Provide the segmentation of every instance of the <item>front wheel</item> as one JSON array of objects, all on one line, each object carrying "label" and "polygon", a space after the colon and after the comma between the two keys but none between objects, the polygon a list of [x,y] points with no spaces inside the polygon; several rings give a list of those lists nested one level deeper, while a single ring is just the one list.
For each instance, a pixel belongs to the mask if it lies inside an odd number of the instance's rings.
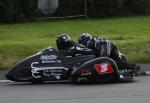
[{"label": "front wheel", "polygon": [[71,83],[76,84],[77,82],[77,77],[74,76],[70,78]]}]

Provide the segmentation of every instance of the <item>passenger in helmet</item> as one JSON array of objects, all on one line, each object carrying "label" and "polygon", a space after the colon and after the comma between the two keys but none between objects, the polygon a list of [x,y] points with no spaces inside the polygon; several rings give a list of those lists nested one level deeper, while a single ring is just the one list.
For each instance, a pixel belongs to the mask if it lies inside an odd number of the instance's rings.
[{"label": "passenger in helmet", "polygon": [[119,57],[119,51],[117,47],[114,43],[110,41],[100,37],[92,36],[88,33],[85,33],[81,34],[78,40],[79,43],[91,49],[95,49],[93,50],[97,51],[98,56],[101,57],[112,57],[114,59]]},{"label": "passenger in helmet", "polygon": [[93,54],[93,52],[92,54],[93,50],[86,47],[75,42],[71,40],[68,34],[61,34],[57,37],[56,42],[56,43],[58,50],[66,54],[64,55],[68,55],[67,54],[72,56],[81,55],[88,55]]},{"label": "passenger in helmet", "polygon": [[80,36],[78,40],[79,43],[85,46],[87,46],[89,42],[92,38],[92,36],[88,33],[84,33],[81,35]]},{"label": "passenger in helmet", "polygon": [[122,54],[121,54],[116,44],[115,44],[111,41],[101,37],[98,37],[92,36],[88,33],[84,33],[80,35],[78,41],[81,44],[95,51],[95,53],[97,56],[98,57],[107,57],[111,58],[117,63],[118,67],[123,69],[124,68],[133,69],[133,66],[128,63],[127,62],[125,58],[124,60],[125,56]]}]

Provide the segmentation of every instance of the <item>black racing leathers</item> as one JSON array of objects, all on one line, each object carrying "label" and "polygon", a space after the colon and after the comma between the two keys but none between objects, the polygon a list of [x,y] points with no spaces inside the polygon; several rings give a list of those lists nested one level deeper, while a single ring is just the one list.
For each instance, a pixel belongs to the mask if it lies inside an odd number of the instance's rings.
[{"label": "black racing leathers", "polygon": [[64,44],[61,44],[61,46],[57,46],[60,52],[61,52],[66,56],[71,56],[84,55],[88,55],[95,54],[94,50],[88,48],[82,45],[78,44],[77,43],[73,41],[69,41],[65,47],[66,48],[61,47],[63,48],[60,47]]},{"label": "black racing leathers", "polygon": [[103,38],[93,37],[87,44],[87,46],[97,52],[95,54],[99,57],[107,57],[111,58],[115,61],[118,66],[119,69],[134,69],[134,66],[136,66],[128,63],[126,62],[128,61],[124,61],[121,56],[121,53],[119,51],[117,45],[112,42]]},{"label": "black racing leathers", "polygon": [[101,38],[92,37],[94,38],[92,39],[91,39],[87,45],[88,47],[98,52],[96,53],[98,57],[109,57],[113,59],[119,59],[119,51],[117,46],[112,42],[108,40]]}]

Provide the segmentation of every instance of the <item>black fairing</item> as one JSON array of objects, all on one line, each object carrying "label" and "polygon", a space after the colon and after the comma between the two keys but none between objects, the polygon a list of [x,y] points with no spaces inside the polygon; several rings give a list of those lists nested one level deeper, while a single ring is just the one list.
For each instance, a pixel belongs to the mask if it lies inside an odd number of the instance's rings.
[{"label": "black fairing", "polygon": [[[43,67],[64,67],[69,69],[63,74],[63,78],[61,79],[68,79],[70,75],[70,73],[73,69],[74,68],[78,67],[79,65],[83,64],[83,63],[95,58],[96,57],[92,55],[82,56],[72,57],[68,57],[64,56],[64,55],[53,48],[50,47],[43,50],[36,54],[25,59],[15,66],[6,74],[6,78],[13,81],[29,81],[37,78],[33,78],[32,72],[31,72],[33,68],[31,67],[34,66],[38,68]],[[51,80],[54,78],[48,79],[50,78],[45,78],[43,79]],[[42,71],[41,72],[42,74]]]},{"label": "black fairing", "polygon": [[[73,78],[73,79],[81,77],[85,77],[85,78],[90,80],[91,81],[105,82],[112,81],[114,79],[119,79],[119,75],[118,68],[115,62],[113,62],[115,61],[111,59],[106,57],[102,57],[98,58],[91,60],[87,62],[86,62],[74,70],[73,69],[71,77]],[[110,64],[113,69],[113,73],[110,73],[102,75],[98,74],[95,69],[94,65],[97,64],[103,64],[101,63],[106,63]],[[91,75],[86,76],[82,76],[81,73],[83,69],[88,69],[91,73]]]},{"label": "black fairing", "polygon": [[19,63],[9,70],[10,71],[6,74],[6,78],[13,81],[18,81],[19,79],[17,78],[23,78],[21,79],[26,78],[27,78],[28,81],[28,78],[31,78],[31,71],[30,73],[31,69],[31,63],[36,60],[37,62],[38,60],[39,54],[37,55],[35,55],[27,58],[23,60]]}]

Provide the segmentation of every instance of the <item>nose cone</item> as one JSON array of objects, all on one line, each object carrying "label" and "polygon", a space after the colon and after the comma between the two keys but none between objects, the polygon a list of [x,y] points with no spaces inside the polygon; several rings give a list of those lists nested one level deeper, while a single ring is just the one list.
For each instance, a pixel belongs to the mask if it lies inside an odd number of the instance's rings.
[{"label": "nose cone", "polygon": [[20,70],[15,67],[11,69],[11,71],[10,69],[6,75],[5,74],[6,79],[13,81],[17,81],[19,75],[19,71],[17,70]]},{"label": "nose cone", "polygon": [[15,77],[13,73],[9,71],[6,75],[5,74],[6,79],[13,81],[15,81]]}]

